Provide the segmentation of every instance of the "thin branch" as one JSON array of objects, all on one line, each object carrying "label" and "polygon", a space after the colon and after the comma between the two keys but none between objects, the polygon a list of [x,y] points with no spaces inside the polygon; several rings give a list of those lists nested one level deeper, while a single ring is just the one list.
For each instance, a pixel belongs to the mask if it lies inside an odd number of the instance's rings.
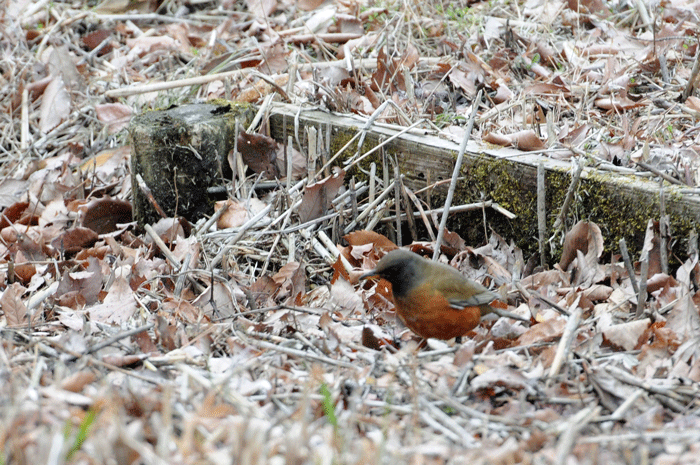
[{"label": "thin branch", "polygon": [[478,107],[481,101],[483,91],[480,90],[473,102],[472,112],[459,150],[447,196],[434,248],[433,261],[435,261],[439,258],[441,246],[443,239],[452,200],[461,168],[468,141],[471,135]]}]

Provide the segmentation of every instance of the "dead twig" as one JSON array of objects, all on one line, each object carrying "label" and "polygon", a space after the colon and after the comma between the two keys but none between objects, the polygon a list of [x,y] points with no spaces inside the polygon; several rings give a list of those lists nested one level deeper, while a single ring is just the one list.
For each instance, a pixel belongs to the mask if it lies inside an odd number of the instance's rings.
[{"label": "dead twig", "polygon": [[569,314],[568,319],[555,354],[549,373],[550,379],[558,375],[564,361],[570,352],[581,317],[581,309],[577,306],[581,296],[579,296],[572,305],[573,310]]},{"label": "dead twig", "polygon": [[537,177],[537,207],[538,229],[538,239],[540,259],[540,265],[544,268],[546,263],[545,256],[546,217],[546,198],[545,175],[544,163],[540,162],[538,166]]},{"label": "dead twig", "polygon": [[242,333],[238,333],[239,337],[246,343],[262,349],[270,350],[286,354],[294,357],[316,361],[339,367],[359,369],[360,368],[351,363],[340,360],[336,360],[325,356],[318,355],[303,351],[289,348],[243,336]]},{"label": "dead twig", "polygon": [[626,242],[624,238],[619,240],[619,245],[622,258],[630,280],[635,293],[635,294],[639,295],[639,288],[635,274],[635,271],[630,258],[627,247]]},{"label": "dead twig", "polygon": [[563,225],[575,193],[578,187],[583,167],[583,165],[580,160],[576,164],[567,193],[559,214],[553,226],[553,231],[558,231]]},{"label": "dead twig", "polygon": [[472,131],[478,107],[481,101],[482,95],[482,90],[480,90],[473,102],[472,112],[458,154],[455,165],[443,212],[435,243],[434,251],[432,259],[435,261],[439,258],[441,248],[441,244],[443,239],[449,214],[449,211],[456,187],[458,177],[460,173],[465,151]]}]

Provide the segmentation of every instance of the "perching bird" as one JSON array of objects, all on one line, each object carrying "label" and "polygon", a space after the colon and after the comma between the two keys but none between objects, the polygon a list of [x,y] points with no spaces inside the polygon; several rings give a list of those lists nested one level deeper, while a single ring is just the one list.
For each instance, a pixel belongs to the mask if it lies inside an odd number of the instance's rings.
[{"label": "perching bird", "polygon": [[[424,338],[450,339],[464,335],[476,327],[484,315],[493,312],[500,314],[504,313],[489,306],[498,297],[480,284],[466,278],[453,267],[428,260],[410,251],[397,249],[384,256],[378,263],[375,269],[362,275],[360,279],[378,277],[388,280],[392,285],[392,292],[397,313],[405,325],[415,333]],[[525,320],[518,316],[504,312],[509,316]]]}]

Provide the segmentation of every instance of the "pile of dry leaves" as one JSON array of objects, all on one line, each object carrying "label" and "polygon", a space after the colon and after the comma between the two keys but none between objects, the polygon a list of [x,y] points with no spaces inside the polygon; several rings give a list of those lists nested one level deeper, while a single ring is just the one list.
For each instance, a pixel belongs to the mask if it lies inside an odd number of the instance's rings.
[{"label": "pile of dry leaves", "polygon": [[[560,262],[544,270],[493,230],[486,244],[468,244],[448,231],[439,258],[495,291],[512,312],[530,319],[530,324],[503,318],[487,319],[461,342],[429,340],[424,345],[397,321],[387,282],[358,282],[358,277],[403,241],[387,223],[398,177],[379,173],[368,182],[347,179],[343,158],[327,152],[310,161],[306,147],[295,147],[294,160],[268,174],[290,178],[263,183],[255,168],[256,153],[246,155],[250,171],[236,169],[215,216],[193,223],[172,216],[142,228],[131,221],[130,149],[125,129],[134,113],[215,98],[257,103],[265,110],[273,99],[365,116],[371,121],[421,126],[460,139],[478,91],[485,91],[472,138],[563,158],[580,157],[599,167],[663,178],[697,194],[700,99],[682,94],[693,79],[693,57],[698,55],[698,2],[668,2],[662,7],[622,1],[439,3],[312,0],[117,2],[91,4],[12,0],[1,13],[0,260],[0,463],[436,463],[473,464],[700,463],[700,329],[697,243],[669,269],[665,239],[651,220],[640,259],[603,254],[606,239],[598,225],[571,216]],[[422,214],[427,239],[405,247],[432,256],[439,214]],[[404,188],[396,199],[436,208]]]}]

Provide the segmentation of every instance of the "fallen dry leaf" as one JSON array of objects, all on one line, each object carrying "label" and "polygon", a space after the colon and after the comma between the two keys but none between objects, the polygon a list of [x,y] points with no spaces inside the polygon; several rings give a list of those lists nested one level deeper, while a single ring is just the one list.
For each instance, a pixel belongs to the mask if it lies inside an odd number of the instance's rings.
[{"label": "fallen dry leaf", "polygon": [[42,133],[46,134],[69,117],[71,109],[71,99],[62,77],[55,76],[48,85],[42,97],[42,103],[40,109],[40,129]]},{"label": "fallen dry leaf", "polygon": [[130,318],[137,309],[137,305],[132,291],[126,278],[120,276],[115,279],[110,288],[102,303],[94,305],[88,309],[88,313],[92,321],[103,323],[123,324]]},{"label": "fallen dry leaf", "polygon": [[596,264],[603,251],[603,238],[600,229],[595,223],[583,221],[579,221],[566,235],[559,267],[564,270],[568,269],[570,265],[577,256],[578,251],[582,252],[586,262],[590,265]]},{"label": "fallen dry leaf", "polygon": [[632,350],[638,346],[640,337],[642,336],[651,323],[651,319],[643,319],[635,321],[612,325],[602,329],[602,333],[609,342],[628,351]]},{"label": "fallen dry leaf", "polygon": [[[264,173],[270,180],[280,176],[275,162],[276,160],[276,154],[277,142],[267,136],[256,134],[248,134],[244,131],[240,131],[237,148],[241,155],[244,163],[252,170],[256,173]],[[231,167],[235,172],[235,163],[229,160]]]},{"label": "fallen dry leaf", "polygon": [[117,103],[115,104],[110,104],[96,105],[95,110],[98,120],[106,125],[110,134],[114,134],[127,127],[130,121],[133,111],[131,107]]},{"label": "fallen dry leaf", "polygon": [[343,185],[345,172],[341,170],[320,181],[305,187],[301,205],[298,208],[300,219],[304,223],[318,218],[325,214],[327,210],[331,207],[331,202],[337,195]]},{"label": "fallen dry leaf", "polygon": [[545,144],[537,136],[532,130],[526,130],[515,133],[504,135],[493,133],[488,134],[482,139],[486,142],[504,146],[511,146],[525,151],[538,150],[545,148]]}]

